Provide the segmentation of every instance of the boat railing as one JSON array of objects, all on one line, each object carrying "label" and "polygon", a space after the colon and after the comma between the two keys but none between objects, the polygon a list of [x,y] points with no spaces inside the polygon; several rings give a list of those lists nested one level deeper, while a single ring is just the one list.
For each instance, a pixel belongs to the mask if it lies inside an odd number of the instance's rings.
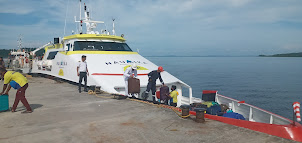
[{"label": "boat railing", "polygon": [[218,102],[220,104],[224,104],[228,106],[232,106],[230,108],[235,112],[243,115],[248,121],[266,123],[272,124],[287,125],[292,123],[292,121],[288,119],[270,112],[254,106],[246,103],[237,103],[241,101],[239,101],[232,98],[227,97],[219,94],[217,94],[216,98],[216,102]]},{"label": "boat railing", "polygon": [[[287,125],[292,123],[292,121],[288,119],[270,112],[246,103],[237,103],[241,101],[231,98],[218,94],[217,94],[216,98],[216,102],[217,102],[220,104],[224,104],[228,106],[235,112],[243,115],[248,121],[265,123],[272,124]],[[202,103],[203,101],[199,98],[191,97],[191,99],[188,97],[181,96],[181,100],[180,101],[181,105],[190,105],[190,103]]]},{"label": "boat railing", "polygon": [[190,103],[200,103],[203,101],[199,98],[191,97],[191,101],[189,97],[182,96],[179,98],[181,98],[180,102],[181,104],[179,105],[190,105]]}]

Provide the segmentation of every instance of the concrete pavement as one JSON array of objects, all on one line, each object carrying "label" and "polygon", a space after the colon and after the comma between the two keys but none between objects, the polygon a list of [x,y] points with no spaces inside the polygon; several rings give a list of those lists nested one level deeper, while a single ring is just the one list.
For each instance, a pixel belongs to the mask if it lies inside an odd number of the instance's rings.
[{"label": "concrete pavement", "polygon": [[[208,120],[204,123],[196,123],[192,120],[179,118],[172,110],[127,100],[119,100],[107,98],[101,98],[85,93],[77,93],[77,86],[66,83],[58,83],[49,79],[39,77],[29,78],[29,87],[26,94],[29,103],[35,112],[28,114],[20,114],[25,109],[20,101],[16,113],[6,112],[0,113],[0,143],[108,143],[176,143],[181,142],[216,143],[222,143],[233,142],[237,143],[246,142],[252,143],[271,142],[273,143],[294,142],[289,140],[261,133],[211,120]],[[10,92],[10,105],[12,105],[16,91],[12,89]],[[1,82],[0,88],[2,88],[3,82]]]}]

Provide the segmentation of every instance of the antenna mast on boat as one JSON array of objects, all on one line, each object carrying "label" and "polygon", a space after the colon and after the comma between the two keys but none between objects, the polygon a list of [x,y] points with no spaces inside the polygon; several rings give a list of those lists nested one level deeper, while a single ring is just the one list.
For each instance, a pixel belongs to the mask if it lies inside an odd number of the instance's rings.
[{"label": "antenna mast on boat", "polygon": [[87,11],[87,7],[84,2],[84,7],[85,17],[83,20],[81,17],[81,0],[80,1],[80,21],[77,21],[75,16],[75,22],[80,23],[80,34],[82,34],[83,33],[82,28],[83,21],[86,25],[86,34],[99,34],[99,32],[97,31],[93,31],[96,27],[98,22],[99,23],[105,23],[102,21],[92,21],[90,17],[89,12]]},{"label": "antenna mast on boat", "polygon": [[79,9],[80,7],[80,24],[79,33],[82,34],[82,23],[81,10],[81,0],[79,2],[79,7],[80,5]]},{"label": "antenna mast on boat", "polygon": [[79,0],[79,4],[80,12],[80,21],[82,19],[81,16],[81,0]]},{"label": "antenna mast on boat", "polygon": [[22,35],[20,33],[18,40],[17,39],[18,45],[18,47],[21,51],[22,45]]},{"label": "antenna mast on boat", "polygon": [[115,30],[115,24],[114,23],[115,19],[112,19],[113,23],[113,31],[112,29],[113,35],[116,35]]},{"label": "antenna mast on boat", "polygon": [[65,16],[65,20],[64,29],[64,33],[63,38],[65,36],[66,26],[66,21],[67,15],[69,4],[69,0],[68,0],[67,5],[66,13]]}]

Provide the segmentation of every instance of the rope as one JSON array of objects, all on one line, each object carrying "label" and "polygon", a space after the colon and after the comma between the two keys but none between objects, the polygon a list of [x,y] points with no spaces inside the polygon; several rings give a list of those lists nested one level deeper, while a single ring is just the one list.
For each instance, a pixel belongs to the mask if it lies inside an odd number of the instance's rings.
[{"label": "rope", "polygon": [[[179,113],[181,113],[179,110],[179,108],[171,106],[159,104],[155,104],[148,101],[146,101],[135,99],[130,99],[128,100],[132,101],[148,104],[153,106],[157,106],[159,109],[160,107],[170,109],[175,112],[178,116],[182,118],[186,118],[190,116],[192,114],[186,115],[188,116],[183,116]],[[112,97],[101,96],[96,93],[96,91],[90,90],[88,92],[89,95],[95,95],[96,97],[103,98],[110,98]]]},{"label": "rope", "polygon": [[186,118],[190,116],[190,114],[186,116],[182,116],[182,115],[178,113],[180,111],[172,109],[178,116],[182,118]]},{"label": "rope", "polygon": [[186,118],[190,116],[190,114],[186,116],[182,116],[180,113],[179,108],[171,106],[159,104],[158,106],[158,104],[154,104],[150,102],[146,101],[139,100],[135,99],[129,99],[129,100],[138,102],[143,103],[149,104],[150,105],[157,106],[159,109],[160,107],[170,109],[174,111],[178,116],[182,118]]},{"label": "rope", "polygon": [[103,98],[107,98],[107,99],[112,97],[101,96],[96,93],[96,91],[90,90],[88,92],[89,95],[95,95],[96,97]]}]

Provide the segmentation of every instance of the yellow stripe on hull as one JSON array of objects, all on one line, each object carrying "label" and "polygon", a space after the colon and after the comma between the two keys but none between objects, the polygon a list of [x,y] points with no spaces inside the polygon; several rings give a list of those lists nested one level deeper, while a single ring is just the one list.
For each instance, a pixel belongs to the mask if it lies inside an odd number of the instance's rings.
[{"label": "yellow stripe on hull", "polygon": [[59,52],[62,54],[66,55],[81,54],[139,54],[136,52],[120,51],[70,51],[66,52]]}]

